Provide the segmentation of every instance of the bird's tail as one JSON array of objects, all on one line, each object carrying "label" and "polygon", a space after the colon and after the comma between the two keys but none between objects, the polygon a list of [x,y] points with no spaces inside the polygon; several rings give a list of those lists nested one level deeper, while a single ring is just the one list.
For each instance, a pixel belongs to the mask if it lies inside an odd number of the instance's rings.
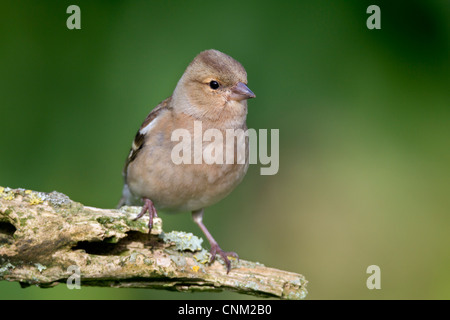
[{"label": "bird's tail", "polygon": [[141,200],[140,198],[133,195],[130,190],[127,184],[125,182],[122,192],[122,196],[117,206],[118,209],[125,205],[132,206],[138,206],[142,205]]}]

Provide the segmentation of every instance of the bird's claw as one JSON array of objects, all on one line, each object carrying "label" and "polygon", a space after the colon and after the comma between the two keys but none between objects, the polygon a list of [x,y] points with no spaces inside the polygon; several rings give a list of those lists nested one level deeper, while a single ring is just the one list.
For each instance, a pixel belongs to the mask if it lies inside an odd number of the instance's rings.
[{"label": "bird's claw", "polygon": [[136,218],[133,219],[134,221],[137,220],[143,216],[148,210],[149,214],[149,221],[148,225],[149,229],[149,234],[150,234],[152,229],[153,223],[153,219],[156,217],[158,217],[156,209],[153,203],[150,199],[143,199],[144,203],[143,207],[142,207],[141,211]]},{"label": "bird's claw", "polygon": [[227,258],[230,256],[238,260],[239,260],[239,256],[234,252],[227,252],[222,250],[217,244],[212,244],[214,245],[211,245],[210,253],[211,257],[210,259],[210,263],[214,262],[217,253],[218,254],[219,254],[224,261],[226,265],[227,269],[227,274],[230,272],[231,268],[231,263],[229,259]]}]

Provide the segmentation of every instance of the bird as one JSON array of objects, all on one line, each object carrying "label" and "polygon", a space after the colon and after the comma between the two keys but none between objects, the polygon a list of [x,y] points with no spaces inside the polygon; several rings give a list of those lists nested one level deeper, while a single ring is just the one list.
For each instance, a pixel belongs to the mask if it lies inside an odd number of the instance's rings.
[{"label": "bird", "polygon": [[[158,216],[157,211],[162,210],[170,212],[192,212],[193,221],[197,224],[210,243],[210,264],[218,254],[224,260],[228,274],[231,268],[229,257],[239,258],[235,252],[227,252],[222,249],[203,223],[203,215],[206,208],[220,201],[233,191],[242,181],[249,167],[248,136],[234,146],[224,144],[224,152],[235,151],[234,160],[236,160],[237,148],[245,149],[245,161],[226,161],[210,163],[194,161],[182,163],[175,163],[172,158],[174,148],[178,141],[173,141],[172,135],[175,130],[180,129],[194,135],[196,123],[200,123],[202,135],[210,128],[225,135],[229,129],[246,131],[247,100],[256,97],[247,84],[247,74],[243,65],[230,56],[215,49],[201,51],[187,67],[178,82],[171,96],[162,101],[148,114],[135,136],[123,170],[124,186],[118,207],[125,205],[142,205],[142,209],[135,219],[139,219],[149,212],[149,232],[151,231],[154,218]],[[204,138],[194,136],[194,142]]]}]

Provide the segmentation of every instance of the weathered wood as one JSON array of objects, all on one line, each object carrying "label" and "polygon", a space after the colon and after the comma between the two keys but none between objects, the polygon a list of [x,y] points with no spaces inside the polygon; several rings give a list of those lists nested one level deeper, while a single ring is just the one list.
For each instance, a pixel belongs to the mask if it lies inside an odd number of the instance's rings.
[{"label": "weathered wood", "polygon": [[79,270],[80,286],[100,286],[138,288],[153,288],[182,291],[216,291],[227,290],[267,297],[276,297],[284,299],[303,299],[307,293],[306,287],[307,281],[302,275],[266,267],[262,264],[241,260],[232,260],[232,270],[227,275],[225,267],[219,256],[213,264],[208,264],[209,254],[201,245],[203,240],[193,235],[182,232],[163,233],[161,219],[156,218],[151,234],[148,234],[147,219],[132,220],[141,209],[137,207],[124,207],[120,210],[92,208],[73,201],[59,192],[45,193],[21,189],[12,189],[0,187],[0,280],[15,281],[20,282],[23,286],[32,285],[48,287],[67,282],[73,284]]}]

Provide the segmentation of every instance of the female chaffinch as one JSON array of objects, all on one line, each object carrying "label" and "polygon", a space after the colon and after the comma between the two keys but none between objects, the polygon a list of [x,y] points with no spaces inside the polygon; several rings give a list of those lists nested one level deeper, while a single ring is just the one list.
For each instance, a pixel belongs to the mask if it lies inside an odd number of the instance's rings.
[{"label": "female chaffinch", "polygon": [[[149,211],[149,231],[151,231],[153,219],[157,215],[156,208],[171,211],[192,211],[193,219],[201,229],[210,243],[211,263],[218,253],[225,262],[229,273],[231,266],[228,256],[238,257],[236,253],[223,251],[202,222],[204,209],[226,197],[242,180],[248,170],[248,136],[245,140],[245,160],[237,163],[209,163],[192,161],[188,163],[174,163],[172,156],[173,150],[178,141],[173,141],[172,134],[176,129],[183,129],[190,133],[195,143],[203,140],[203,133],[209,129],[216,129],[225,135],[228,129],[240,129],[246,131],[247,99],[256,97],[247,86],[247,75],[243,66],[231,57],[217,50],[206,50],[197,55],[189,65],[180,79],[172,95],[153,109],[144,121],[135,137],[123,171],[124,181],[122,196],[119,206],[143,204],[142,209],[136,220]],[[194,129],[196,121],[201,121],[201,136],[194,136]],[[225,145],[223,151],[236,151],[236,146]]]}]

